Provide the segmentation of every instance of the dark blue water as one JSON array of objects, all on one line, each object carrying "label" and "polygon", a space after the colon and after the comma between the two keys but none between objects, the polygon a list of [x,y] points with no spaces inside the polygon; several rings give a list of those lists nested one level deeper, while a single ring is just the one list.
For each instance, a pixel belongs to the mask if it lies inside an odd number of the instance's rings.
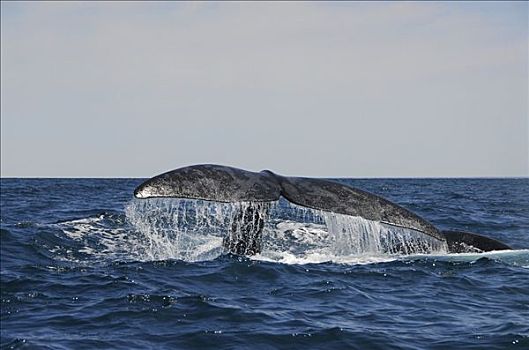
[{"label": "dark blue water", "polygon": [[[342,180],[349,184],[381,195],[410,209],[443,229],[461,229],[480,233],[507,243],[517,250],[510,252],[454,255],[446,254],[406,256],[317,257],[282,255],[274,261],[274,256],[251,259],[214,253],[215,249],[204,255],[181,255],[182,246],[165,236],[165,241],[147,228],[132,225],[130,215],[133,189],[142,181],[137,179],[1,179],[1,348],[106,348],[289,349],[293,348],[358,349],[529,349],[529,250],[529,196],[529,179],[410,179]],[[292,227],[284,232],[307,234],[317,240],[322,226],[314,225],[307,228]],[[188,252],[212,246],[210,242],[201,248],[186,245]],[[144,215],[157,216],[144,208]]]}]

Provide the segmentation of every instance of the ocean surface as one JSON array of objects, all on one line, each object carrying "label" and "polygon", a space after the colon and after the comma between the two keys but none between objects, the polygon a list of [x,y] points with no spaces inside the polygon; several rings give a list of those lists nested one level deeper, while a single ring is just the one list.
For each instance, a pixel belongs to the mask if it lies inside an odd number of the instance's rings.
[{"label": "ocean surface", "polygon": [[[515,250],[486,253],[448,254],[440,250],[425,254],[400,255],[377,251],[377,227],[355,221],[337,234],[328,229],[325,214],[291,206],[282,201],[274,207],[265,227],[262,253],[252,258],[224,254],[222,240],[233,214],[233,206],[173,199],[133,200],[133,191],[142,179],[2,179],[1,183],[1,347],[37,349],[306,349],[529,349],[529,179],[343,179],[339,181],[380,195],[413,211],[442,229],[458,229],[482,234],[509,244]],[[360,250],[354,241],[364,244]],[[360,238],[355,227],[363,231]]]}]

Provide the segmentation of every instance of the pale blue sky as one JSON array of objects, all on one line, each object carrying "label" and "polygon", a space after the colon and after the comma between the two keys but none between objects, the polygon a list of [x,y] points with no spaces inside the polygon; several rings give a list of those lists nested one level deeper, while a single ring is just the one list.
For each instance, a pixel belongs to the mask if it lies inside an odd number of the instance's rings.
[{"label": "pale blue sky", "polygon": [[219,163],[253,170],[270,169],[282,174],[332,177],[529,176],[528,75],[528,2],[415,2],[335,3],[311,2],[243,3],[37,2],[1,2],[1,176],[146,177],[174,168],[199,163]]}]

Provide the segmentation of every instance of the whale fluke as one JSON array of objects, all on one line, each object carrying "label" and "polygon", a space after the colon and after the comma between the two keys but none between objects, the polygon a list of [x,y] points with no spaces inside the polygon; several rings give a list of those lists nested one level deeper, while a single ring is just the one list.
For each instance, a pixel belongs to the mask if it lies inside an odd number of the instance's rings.
[{"label": "whale fluke", "polygon": [[473,233],[454,231],[440,231],[426,220],[406,209],[383,198],[365,191],[327,180],[299,177],[284,177],[267,170],[258,173],[225,166],[206,164],[186,167],[167,172],[149,179],[135,189],[134,194],[135,198],[168,197],[195,199],[222,202],[251,202],[249,208],[235,214],[231,234],[223,241],[226,249],[235,254],[257,254],[260,250],[260,243],[265,217],[269,207],[267,203],[277,201],[282,196],[292,203],[305,207],[340,214],[357,217],[420,232],[447,244],[449,252],[470,252],[512,249],[506,245],[493,239]]},{"label": "whale fluke", "polygon": [[258,173],[225,166],[205,164],[186,167],[170,171],[154,177],[146,181],[135,189],[134,194],[136,198],[170,197],[207,200],[222,202],[258,202],[277,201],[280,197],[281,189],[274,178],[265,172]]},{"label": "whale fluke", "polygon": [[445,237],[447,242],[449,251],[452,253],[481,252],[485,252],[497,250],[511,250],[512,248],[503,243],[491,238],[481,235],[473,233],[460,231],[442,231],[442,233]]},{"label": "whale fluke", "polygon": [[134,194],[136,198],[165,197],[171,197],[208,200],[222,202],[269,202],[279,200],[281,195],[289,201],[300,206],[341,214],[361,217],[366,219],[421,232],[444,242],[444,236],[430,223],[408,210],[374,194],[334,182],[325,180],[299,177],[284,177],[267,170],[258,173],[225,166],[205,164],[186,167],[167,172],[149,179],[135,189]]}]

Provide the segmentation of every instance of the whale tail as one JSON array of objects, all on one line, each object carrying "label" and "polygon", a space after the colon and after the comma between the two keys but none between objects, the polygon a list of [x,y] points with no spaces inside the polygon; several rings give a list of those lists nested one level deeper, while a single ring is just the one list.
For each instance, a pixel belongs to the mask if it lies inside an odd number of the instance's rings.
[{"label": "whale tail", "polygon": [[408,210],[377,195],[333,181],[310,178],[281,176],[267,170],[258,173],[225,166],[205,164],[181,168],[167,172],[149,179],[137,187],[134,192],[135,198],[166,197],[196,199],[221,202],[250,202],[248,208],[236,214],[230,235],[224,241],[225,249],[235,254],[253,255],[260,251],[260,242],[264,219],[266,212],[267,203],[278,201],[281,196],[293,203],[304,207],[356,217],[422,233],[447,244],[449,252],[484,251],[510,249],[505,244],[477,234],[457,231],[440,231],[429,222]]},{"label": "whale tail", "polygon": [[381,197],[368,192],[329,180],[298,177],[284,177],[267,170],[258,173],[225,166],[205,164],[180,168],[154,177],[139,185],[134,192],[135,198],[166,197],[196,199],[224,202],[271,202],[279,200],[281,196],[293,203],[304,207],[352,216],[358,216],[366,219],[421,232],[440,240],[444,240],[443,236],[432,224],[406,209]]}]

